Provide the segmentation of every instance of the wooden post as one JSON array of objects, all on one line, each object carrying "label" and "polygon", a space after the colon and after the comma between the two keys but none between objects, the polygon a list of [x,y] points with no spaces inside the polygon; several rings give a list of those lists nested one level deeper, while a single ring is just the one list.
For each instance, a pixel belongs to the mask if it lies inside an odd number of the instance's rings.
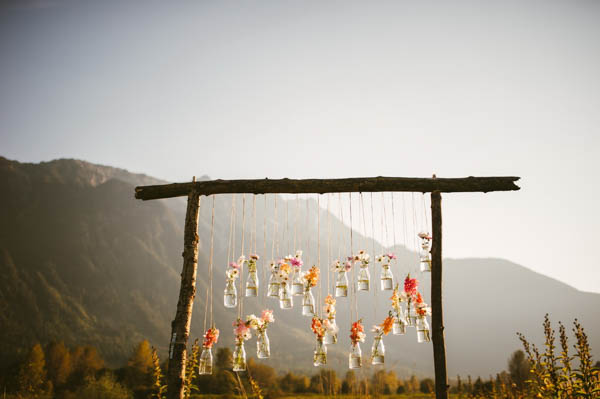
[{"label": "wooden post", "polygon": [[187,344],[189,335],[193,303],[195,295],[198,254],[198,242],[199,194],[193,190],[188,196],[184,234],[183,266],[181,276],[181,285],[175,318],[172,323],[171,340],[169,350],[169,359],[167,375],[167,399],[183,399]]},{"label": "wooden post", "polygon": [[431,195],[432,225],[432,246],[431,253],[432,257],[431,272],[431,292],[432,314],[432,334],[434,362],[436,399],[448,399],[448,384],[446,364],[446,354],[444,336],[442,299],[442,228],[441,195],[439,191],[433,191]]}]

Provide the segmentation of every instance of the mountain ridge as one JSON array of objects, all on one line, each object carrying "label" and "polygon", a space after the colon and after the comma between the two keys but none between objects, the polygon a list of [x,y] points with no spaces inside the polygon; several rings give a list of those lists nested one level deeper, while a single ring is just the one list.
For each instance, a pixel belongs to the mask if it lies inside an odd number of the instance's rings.
[{"label": "mountain ridge", "polygon": [[[0,198],[0,215],[4,221],[0,229],[0,323],[7,327],[0,331],[2,360],[18,357],[31,340],[63,339],[69,344],[93,344],[113,365],[122,362],[137,341],[147,337],[164,355],[179,287],[185,206],[183,201],[138,201],[133,198],[134,186],[142,184],[161,184],[158,179],[84,161],[59,160],[40,164],[23,164],[0,157],[0,179],[8,194]],[[579,318],[589,330],[593,348],[600,330],[595,315],[600,295],[584,292],[515,263],[495,258],[445,258],[444,304],[450,375],[457,372],[486,375],[504,368],[508,354],[520,346],[515,334],[518,329],[535,339],[540,339],[542,315],[549,311],[553,320]],[[308,326],[309,319],[297,316],[297,305],[293,311],[280,311],[272,299],[245,300],[245,313],[258,312],[264,307],[276,308],[276,321],[270,328],[273,357],[269,364],[299,371],[310,370],[313,339]],[[220,345],[228,345],[232,341],[231,325],[233,314],[222,305],[222,292],[228,248],[227,239],[232,196],[222,195],[216,200],[214,301],[216,321],[222,332]],[[432,375],[431,345],[417,345],[413,332],[405,337],[386,337],[389,363],[400,374]],[[204,299],[208,282],[203,279],[208,261],[210,230],[210,208],[204,198],[201,205],[199,225],[200,244],[198,288],[192,322],[192,336],[200,337],[203,329]],[[347,332],[347,302],[340,298],[338,309],[341,341],[330,352],[330,365],[341,371],[346,368]],[[301,221],[305,219],[304,209],[308,206],[312,219],[301,227],[303,238],[310,238],[305,247],[307,261],[317,257],[316,201],[302,201]],[[359,313],[365,315],[367,328],[376,320],[375,311],[381,319],[389,305],[389,295],[378,293],[376,305],[371,294],[359,296]],[[273,197],[268,197],[263,209],[263,199],[257,202],[257,219],[267,224],[267,242],[272,243]],[[394,271],[397,278],[416,267],[416,254],[399,246],[393,249],[399,256],[399,264]],[[333,231],[346,235],[349,229],[331,214]],[[355,232],[355,245],[365,245],[371,241]],[[428,275],[424,275],[422,286],[425,298],[429,297]],[[485,339],[491,327],[499,334],[492,343]],[[236,241],[239,245],[241,237],[239,224],[236,229]],[[328,216],[326,210],[319,209],[322,221]],[[237,196],[236,207],[241,210],[242,199]],[[262,226],[259,222],[257,237],[262,237]],[[321,242],[327,242],[321,225]],[[363,353],[369,353],[368,342],[363,347]]]}]

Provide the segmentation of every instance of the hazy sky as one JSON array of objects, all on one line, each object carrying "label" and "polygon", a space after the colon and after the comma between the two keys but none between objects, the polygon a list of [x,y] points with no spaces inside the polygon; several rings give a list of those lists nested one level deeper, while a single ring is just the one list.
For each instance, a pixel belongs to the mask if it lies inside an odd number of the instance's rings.
[{"label": "hazy sky", "polygon": [[208,174],[213,178],[391,176],[521,175],[521,192],[444,195],[444,254],[449,257],[503,257],[582,289],[600,292],[600,263],[594,254],[600,217],[598,180],[600,127],[600,1],[350,1],[84,1],[2,1],[0,8],[0,156],[33,163],[67,156],[119,167],[173,181],[190,180],[192,175]]}]

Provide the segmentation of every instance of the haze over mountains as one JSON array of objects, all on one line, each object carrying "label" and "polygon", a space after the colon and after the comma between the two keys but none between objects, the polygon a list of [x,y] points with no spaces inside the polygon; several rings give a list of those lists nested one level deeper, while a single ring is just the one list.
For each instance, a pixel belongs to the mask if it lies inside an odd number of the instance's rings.
[{"label": "haze over mountains", "polygon": [[[161,183],[156,179],[122,170],[75,160],[60,160],[36,164],[20,163],[0,158],[0,259],[0,359],[5,365],[36,341],[64,340],[68,345],[89,344],[98,347],[108,362],[121,363],[140,339],[147,338],[165,354],[179,287],[185,201],[178,199],[143,202],[133,198],[134,186]],[[587,330],[593,349],[600,346],[599,294],[585,293],[521,266],[499,259],[444,259],[444,306],[449,374],[487,375],[504,369],[508,355],[520,346],[514,332],[520,331],[537,340],[541,338],[541,322],[544,314],[567,323],[578,317]],[[282,312],[273,298],[244,300],[244,314],[257,313],[264,307],[274,308],[276,321],[270,328],[272,357],[268,363],[281,369],[311,371],[313,338],[309,319],[301,316],[298,298],[294,310]],[[227,257],[231,195],[216,197],[214,304],[215,320],[222,333],[218,346],[232,345],[231,324],[237,312],[223,307],[222,294]],[[393,366],[400,375],[432,375],[432,345],[417,344],[414,329],[405,336],[385,337],[388,369]],[[210,200],[203,198],[201,203],[198,287],[192,322],[192,337],[202,336],[210,236]],[[298,229],[304,251],[309,262],[316,260],[317,236],[317,202],[310,200],[307,220],[305,200],[301,200]],[[263,222],[267,227],[267,258],[270,258],[274,217],[274,197],[257,196],[256,200],[257,228],[257,252],[263,256]],[[340,370],[345,370],[348,341],[348,304],[341,298],[338,302],[338,323],[341,327],[339,343],[331,348],[329,363]],[[367,327],[382,320],[389,307],[389,293],[359,295],[359,314],[363,315]],[[416,255],[403,247],[390,249],[399,254],[399,265],[394,268],[395,277],[403,277],[409,270],[416,271]],[[326,210],[320,209],[322,278],[326,282],[327,247]],[[286,201],[278,198],[280,255],[287,253],[283,216]],[[332,236],[349,237],[349,229],[331,214]],[[236,239],[238,253],[241,241],[241,196],[237,196]],[[251,197],[247,197],[246,249],[250,242]],[[370,249],[370,241],[354,233],[355,249],[362,245]],[[425,299],[429,302],[428,274],[421,276]],[[338,256],[338,240],[333,240],[332,256]],[[370,336],[363,346],[363,353],[370,353]],[[247,345],[249,355],[254,355],[254,340]]]}]

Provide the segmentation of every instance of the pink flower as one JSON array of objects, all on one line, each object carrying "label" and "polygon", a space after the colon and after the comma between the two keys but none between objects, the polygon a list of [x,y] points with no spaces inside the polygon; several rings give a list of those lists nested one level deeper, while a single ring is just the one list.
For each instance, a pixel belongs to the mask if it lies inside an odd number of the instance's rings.
[{"label": "pink flower", "polygon": [[270,323],[274,322],[273,310],[266,309],[262,311],[261,316],[262,321],[266,323]]},{"label": "pink flower", "polygon": [[385,255],[391,260],[397,259],[397,256],[393,253],[389,253]]},{"label": "pink flower", "polygon": [[352,263],[349,261],[347,261],[344,266],[345,270],[346,271],[350,271],[352,267]]},{"label": "pink flower", "polygon": [[230,267],[234,269],[238,269],[241,267],[235,262],[230,262],[229,264],[229,268]]},{"label": "pink flower", "polygon": [[290,261],[291,265],[297,267],[301,267],[303,265],[303,261],[300,259],[295,258],[291,258]]}]

